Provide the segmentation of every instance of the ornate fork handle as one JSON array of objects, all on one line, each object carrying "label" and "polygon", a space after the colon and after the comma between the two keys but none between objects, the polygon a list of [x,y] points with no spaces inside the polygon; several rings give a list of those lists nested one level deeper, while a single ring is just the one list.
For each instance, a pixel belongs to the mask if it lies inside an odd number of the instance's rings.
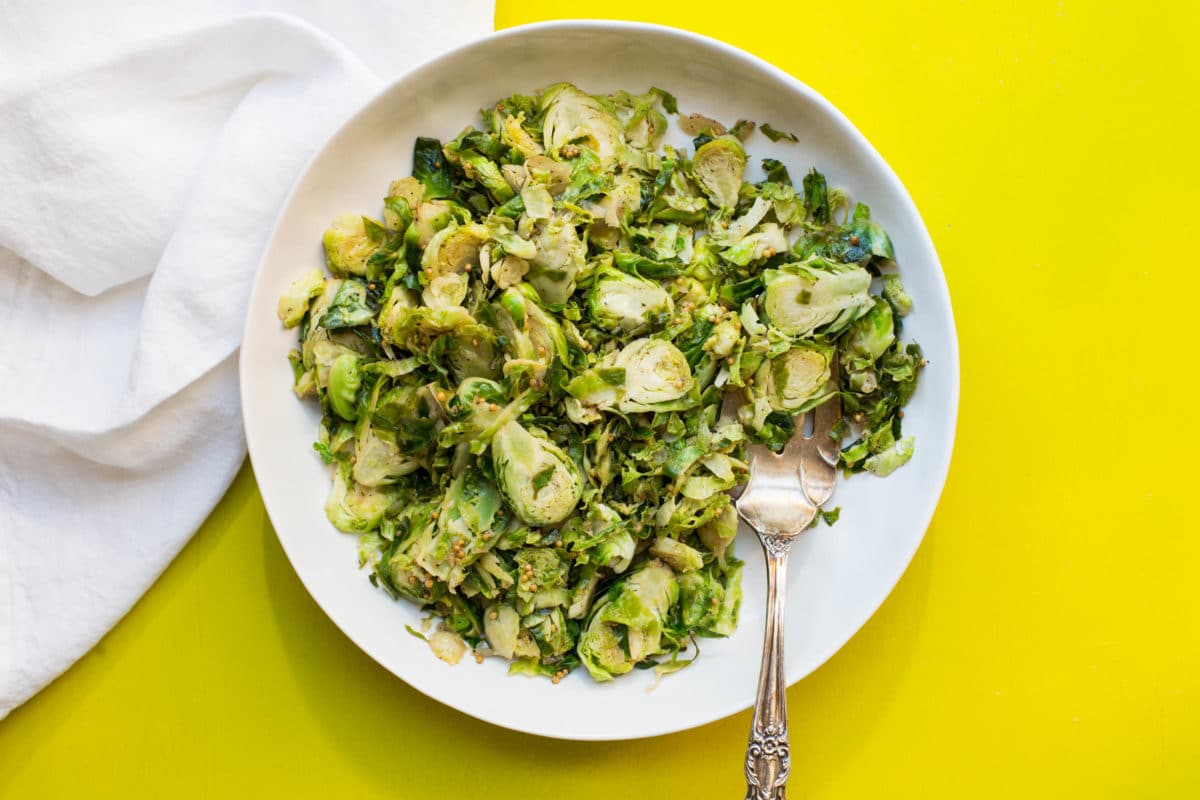
[{"label": "ornate fork handle", "polygon": [[792,542],[803,533],[832,494],[837,474],[839,438],[834,432],[841,415],[840,395],[836,391],[838,381],[835,362],[830,382],[833,397],[811,411],[812,427],[808,434],[800,423],[780,454],[754,443],[747,446],[751,474],[735,505],[740,517],[757,532],[767,561],[767,610],[763,652],[756,701],[746,757],[747,800],[784,800],[790,764],[784,660],[784,619],[787,561]]},{"label": "ornate fork handle", "polygon": [[786,783],[790,769],[790,756],[786,702],[786,681],[784,673],[784,618],[787,557],[794,537],[760,533],[767,564],[767,608],[765,637],[756,702],[746,756],[747,800],[785,800]]}]

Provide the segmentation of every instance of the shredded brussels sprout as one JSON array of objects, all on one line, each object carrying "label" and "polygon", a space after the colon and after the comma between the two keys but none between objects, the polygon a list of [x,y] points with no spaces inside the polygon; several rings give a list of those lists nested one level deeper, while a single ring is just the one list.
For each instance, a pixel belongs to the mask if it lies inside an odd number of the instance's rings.
[{"label": "shredded brussels sprout", "polygon": [[[478,661],[490,655],[511,661],[510,672],[560,679],[580,664],[598,682],[650,666],[665,674],[687,665],[696,637],[727,637],[737,625],[742,565],[731,552],[738,519],[727,492],[747,479],[746,442],[782,448],[795,430],[796,417],[840,392],[846,418],[839,426],[844,471],[888,475],[913,457],[913,439],[900,433],[902,413],[924,364],[917,345],[901,341],[900,324],[914,305],[895,272],[892,243],[862,203],[852,207],[814,168],[795,186],[784,163],[765,158],[762,182],[746,182],[748,157],[742,143],[755,126],[742,120],[731,130],[695,113],[680,124],[696,136],[691,152],[660,145],[676,100],[662,89],[597,96],[561,82],[533,96],[513,95],[494,104],[451,142],[417,138],[412,175],[390,182],[380,217],[340,215],[323,235],[329,278],[314,270],[297,278],[278,305],[281,323],[299,330],[299,346],[291,355],[297,397],[316,397],[324,413],[315,448],[334,473],[326,514],[337,528],[360,535],[359,558],[381,590],[416,603],[442,621],[430,640],[440,658],[456,662],[470,644]],[[743,400],[737,416],[722,416],[722,400],[732,392]],[[832,525],[838,508],[822,515]]]}]

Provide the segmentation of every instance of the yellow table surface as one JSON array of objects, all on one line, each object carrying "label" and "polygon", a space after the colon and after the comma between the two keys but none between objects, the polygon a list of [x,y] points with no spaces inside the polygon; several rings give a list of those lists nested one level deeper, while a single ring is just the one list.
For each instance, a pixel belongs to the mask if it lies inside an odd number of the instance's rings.
[{"label": "yellow table surface", "polygon": [[[1113,2],[900,2],[499,0],[498,27],[563,16],[630,18],[672,24],[718,37],[767,58],[813,86],[848,114],[904,179],[929,226],[947,274],[962,341],[962,401],[956,451],[942,502],[923,545],[893,595],[860,633],[826,665],[790,690],[794,798],[1179,798],[1200,796],[1200,535],[1194,405],[1200,395],[1196,364],[1197,63],[1200,40],[1197,5]],[[594,744],[542,740],[491,727],[428,700],[361,654],[315,606],[284,559],[247,466],[193,541],[127,618],[69,672],[0,724],[0,798],[274,797],[486,798],[741,797],[746,714],[652,741]]]}]

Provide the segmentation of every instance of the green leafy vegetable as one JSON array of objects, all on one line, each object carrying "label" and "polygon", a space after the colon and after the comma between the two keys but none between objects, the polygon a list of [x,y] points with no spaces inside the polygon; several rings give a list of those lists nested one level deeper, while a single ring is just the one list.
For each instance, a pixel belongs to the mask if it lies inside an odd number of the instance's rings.
[{"label": "green leafy vegetable", "polygon": [[[670,674],[695,660],[698,639],[732,634],[740,609],[742,564],[732,553],[739,520],[728,491],[747,480],[746,442],[782,449],[795,431],[797,415],[839,395],[846,415],[836,431],[843,471],[888,475],[913,457],[914,441],[902,431],[903,411],[926,364],[917,345],[902,340],[900,323],[915,305],[896,274],[893,244],[865,204],[853,205],[813,169],[797,188],[781,160],[762,159],[766,181],[746,183],[748,121],[739,121],[728,134],[716,120],[694,113],[677,121],[694,143],[694,154],[660,144],[677,100],[662,89],[597,96],[562,82],[533,95],[510,95],[482,111],[482,120],[447,142],[421,137],[414,144],[412,175],[390,182],[380,218],[349,213],[336,218],[323,238],[328,273],[310,269],[288,288],[276,311],[300,339],[290,359],[295,394],[321,404],[321,428],[313,448],[333,474],[325,511],[333,526],[359,536],[358,558],[375,586],[440,620],[426,640],[441,659],[456,662],[469,648],[510,661],[510,673],[561,679],[579,666],[600,682],[640,669]],[[741,402],[736,415],[722,408],[729,394]],[[833,525],[840,508],[820,514]],[[763,124],[764,134],[794,139]]]},{"label": "green leafy vegetable", "polygon": [[776,142],[783,140],[794,143],[799,141],[798,137],[792,133],[778,130],[769,124],[764,122],[760,125],[760,129],[771,141]]},{"label": "green leafy vegetable", "polygon": [[814,168],[806,175],[802,181],[806,206],[811,214],[814,222],[818,225],[827,225],[830,221],[831,210],[826,181],[824,175],[818,172]]},{"label": "green leafy vegetable", "polygon": [[669,114],[678,114],[678,108],[677,101],[673,94],[653,86],[650,90],[660,96],[663,107]]},{"label": "green leafy vegetable", "polygon": [[756,127],[756,123],[750,120],[738,119],[729,131],[729,133],[744,142],[754,130]]},{"label": "green leafy vegetable", "polygon": [[767,179],[769,182],[786,185],[791,189],[791,180],[786,166],[781,162],[775,159],[765,157],[762,161],[762,166],[767,175]]},{"label": "green leafy vegetable", "polygon": [[328,446],[320,442],[313,443],[313,448],[321,457],[324,463],[329,464],[333,462],[334,456],[332,452]]},{"label": "green leafy vegetable", "polygon": [[454,190],[452,180],[440,142],[436,138],[418,137],[415,142],[413,153],[413,175],[424,187],[423,200],[452,197]]},{"label": "green leafy vegetable", "polygon": [[708,195],[715,205],[722,208],[732,208],[736,205],[746,165],[746,154],[738,140],[732,137],[725,136],[710,139],[697,147],[692,166],[696,180]]}]

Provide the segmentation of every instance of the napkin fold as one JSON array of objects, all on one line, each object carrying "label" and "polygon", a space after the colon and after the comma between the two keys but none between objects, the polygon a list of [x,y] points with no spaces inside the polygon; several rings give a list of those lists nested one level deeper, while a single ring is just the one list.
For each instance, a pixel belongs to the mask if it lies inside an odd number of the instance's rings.
[{"label": "napkin fold", "polygon": [[493,0],[361,0],[353,5],[309,0],[262,2],[231,0],[180,5],[126,0],[102,5],[62,0],[8,0],[0,15],[0,719],[71,665],[123,616],[180,550],[228,487],[245,455],[237,385],[236,352],[253,275],[275,217],[304,163],[343,120],[387,81],[438,53],[491,31]]}]

